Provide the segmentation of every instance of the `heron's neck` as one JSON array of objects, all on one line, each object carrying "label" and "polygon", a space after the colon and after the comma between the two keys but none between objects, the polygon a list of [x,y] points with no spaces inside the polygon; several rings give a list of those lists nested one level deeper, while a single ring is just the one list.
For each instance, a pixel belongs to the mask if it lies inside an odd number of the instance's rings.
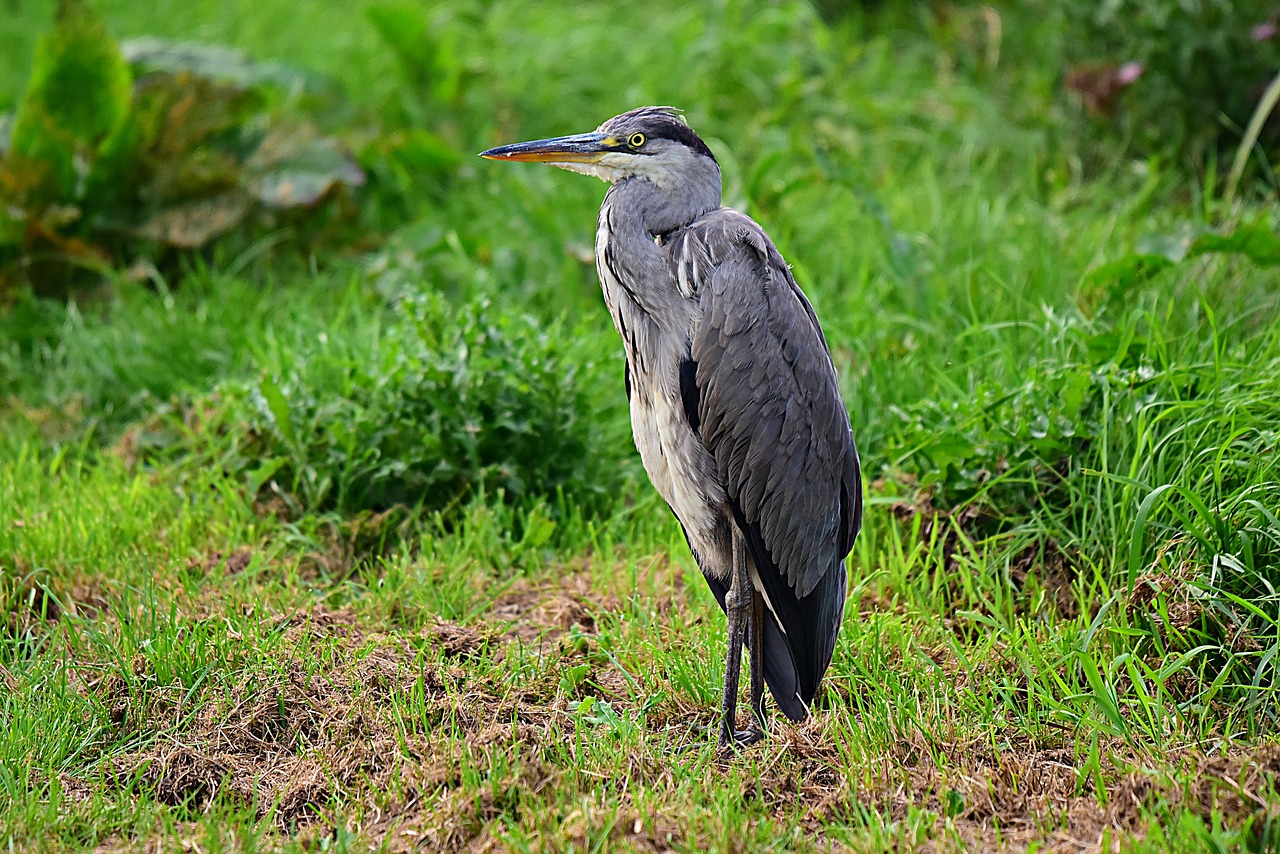
[{"label": "heron's neck", "polygon": [[682,175],[679,182],[664,186],[645,178],[635,177],[622,180],[612,184],[606,196],[605,204],[610,207],[615,223],[627,222],[641,228],[652,235],[664,234],[689,224],[698,218],[720,207],[722,189],[719,168],[709,159],[705,168]]}]

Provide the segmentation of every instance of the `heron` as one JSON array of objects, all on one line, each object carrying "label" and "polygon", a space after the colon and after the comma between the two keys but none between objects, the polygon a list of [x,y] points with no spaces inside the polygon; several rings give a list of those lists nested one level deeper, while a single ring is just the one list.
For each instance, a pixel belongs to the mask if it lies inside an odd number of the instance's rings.
[{"label": "heron", "polygon": [[[830,352],[813,308],[765,230],[744,213],[722,205],[722,173],[713,152],[672,107],[650,106],[621,113],[592,132],[500,146],[479,155],[497,161],[539,162],[603,179],[609,184],[598,217],[594,255],[604,299],[624,348],[624,378],[634,441],[651,482],[677,517],[694,558],[728,621],[728,640],[718,741],[720,751],[756,743],[767,733],[764,684],[787,719],[805,720],[831,661],[843,617],[847,579],[845,561],[862,526],[862,492],[859,459]],[[737,730],[737,706],[744,642],[749,656],[749,725]]]}]

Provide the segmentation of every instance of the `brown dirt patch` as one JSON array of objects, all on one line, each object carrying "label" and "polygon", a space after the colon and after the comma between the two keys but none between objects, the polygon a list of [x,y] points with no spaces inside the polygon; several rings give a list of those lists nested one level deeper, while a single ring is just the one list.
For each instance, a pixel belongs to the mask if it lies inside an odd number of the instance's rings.
[{"label": "brown dirt patch", "polygon": [[244,572],[252,561],[255,551],[247,546],[240,546],[228,552],[216,551],[200,557],[195,557],[187,559],[187,570],[193,572],[197,572],[203,575],[209,575],[220,569],[227,575],[234,575]]},{"label": "brown dirt patch", "polygon": [[[318,609],[281,616],[275,624],[285,632],[281,655],[271,671],[229,675],[223,684],[209,690],[197,711],[185,707],[182,687],[140,692],[117,673],[91,688],[107,703],[117,724],[140,732],[163,732],[147,747],[111,758],[105,773],[120,784],[139,776],[162,803],[202,808],[216,798],[227,798],[273,816],[281,831],[314,824],[331,827],[337,810],[348,814],[361,803],[377,817],[388,792],[399,806],[394,819],[375,818],[363,832],[379,836],[409,827],[419,840],[435,839],[449,847],[478,832],[492,808],[474,804],[471,792],[451,803],[449,792],[460,785],[450,741],[431,736],[441,728],[460,732],[471,749],[512,752],[513,733],[517,748],[544,740],[556,709],[539,686],[514,691],[471,675],[464,667],[450,661],[475,655],[497,634],[437,621],[414,635],[400,636],[364,631],[354,611]],[[528,764],[522,759],[512,791],[547,773],[530,755]],[[444,651],[445,661],[431,665],[417,651],[423,642]],[[414,721],[397,721],[392,708],[413,696]],[[154,679],[144,659],[133,662],[134,678],[143,683]]]},{"label": "brown dirt patch", "polygon": [[815,831],[831,821],[858,823],[859,810],[869,809],[902,823],[912,808],[928,810],[940,816],[923,851],[948,850],[948,836],[978,850],[1022,850],[1034,843],[1065,851],[1097,851],[1107,831],[1116,839],[1141,835],[1152,808],[1187,809],[1206,819],[1215,814],[1229,825],[1239,825],[1252,816],[1273,813],[1280,767],[1280,743],[1238,747],[1210,756],[1191,746],[1156,756],[1115,742],[1103,747],[1097,768],[1089,766],[1088,751],[1071,742],[1011,744],[994,749],[988,742],[929,742],[918,733],[907,733],[891,751],[856,762],[856,778],[845,775],[849,764],[818,718],[805,724],[780,733],[779,753],[763,763],[761,784],[748,783],[742,797],[753,798],[760,791],[777,811],[800,810],[802,822]]},{"label": "brown dirt patch", "polygon": [[553,582],[534,582],[526,578],[519,579],[507,590],[497,597],[487,615],[508,624],[508,635],[541,652],[559,648],[566,634],[593,635],[597,633],[596,615],[619,608],[620,602],[615,594],[594,592],[589,577],[583,573],[573,573],[562,577]]},{"label": "brown dirt patch", "polygon": [[494,641],[494,633],[488,630],[472,626],[463,626],[438,619],[419,630],[419,636],[427,640],[442,651],[449,658],[470,658],[482,653],[490,642]]},{"label": "brown dirt patch", "polygon": [[[142,657],[132,662],[130,678],[118,672],[84,687],[107,703],[116,726],[140,733],[161,732],[149,745],[110,759],[105,773],[120,784],[139,777],[161,802],[202,810],[215,799],[228,799],[273,818],[280,831],[324,838],[338,824],[363,815],[350,829],[391,850],[417,850],[426,845],[451,851],[492,845],[482,828],[501,814],[515,820],[527,795],[556,780],[561,772],[540,760],[540,749],[571,728],[569,701],[560,691],[558,661],[562,653],[581,660],[602,610],[618,605],[616,597],[594,593],[584,573],[572,572],[549,583],[520,581],[498,598],[486,624],[466,626],[434,618],[415,633],[389,634],[369,630],[353,610],[317,608],[278,616],[273,627],[283,632],[278,659],[266,671],[259,665],[242,674],[226,674],[191,707],[181,688],[138,690],[157,681]],[[545,677],[514,685],[500,671],[489,677],[472,663],[481,658],[497,664],[516,642],[534,648],[545,661]],[[460,779],[458,749],[477,757],[501,754],[491,764],[509,777],[490,780],[478,791]],[[579,693],[623,693],[622,675],[602,666],[585,679]],[[224,565],[229,557],[217,554],[198,569]],[[397,719],[396,706],[413,710],[410,719]],[[125,848],[137,840],[111,840]]]}]

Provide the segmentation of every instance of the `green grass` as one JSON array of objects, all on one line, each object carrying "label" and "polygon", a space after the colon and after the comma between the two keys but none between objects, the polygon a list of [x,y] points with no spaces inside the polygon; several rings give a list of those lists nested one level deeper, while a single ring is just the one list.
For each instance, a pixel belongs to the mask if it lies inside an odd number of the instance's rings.
[{"label": "green grass", "polygon": [[[911,11],[825,23],[807,6],[587,4],[569,12],[512,3],[384,7],[297,2],[102,3],[112,32],[226,42],[328,75],[343,94],[300,107],[358,151],[372,177],[357,214],[361,243],[302,255],[224,244],[142,286],[124,279],[70,307],[26,298],[0,311],[0,710],[0,842],[18,850],[200,846],[209,850],[499,847],[521,850],[962,849],[1079,844],[1134,851],[1274,848],[1280,613],[1280,463],[1276,456],[1280,347],[1275,271],[1230,248],[1156,268],[1139,257],[1194,229],[1276,228],[1263,202],[1227,203],[1166,165],[1081,147],[1057,85],[1061,44],[1035,10],[1002,13],[1001,54],[993,67],[983,15],[958,8],[948,24]],[[848,610],[819,714],[725,763],[712,750],[726,629],[671,515],[644,480],[627,436],[619,350],[586,251],[603,187],[583,177],[479,162],[470,155],[498,142],[581,130],[638,103],[678,103],[721,156],[728,200],[767,226],[824,319],[870,487],[866,526],[853,551]],[[52,3],[20,3],[0,38],[0,112],[16,101]],[[416,170],[385,152],[408,131],[432,132],[456,157]],[[378,34],[376,14],[410,25],[399,53]]]}]

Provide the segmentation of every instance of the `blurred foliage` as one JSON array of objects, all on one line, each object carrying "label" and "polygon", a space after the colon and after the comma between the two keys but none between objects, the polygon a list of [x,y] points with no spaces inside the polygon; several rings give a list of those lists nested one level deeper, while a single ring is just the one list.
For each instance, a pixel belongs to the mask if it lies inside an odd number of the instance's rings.
[{"label": "blurred foliage", "polygon": [[247,481],[251,498],[271,485],[299,510],[355,512],[403,505],[448,511],[479,495],[500,496],[514,503],[561,494],[584,511],[615,499],[635,467],[627,466],[627,442],[618,417],[620,376],[611,359],[598,362],[592,336],[577,335],[560,324],[544,325],[518,313],[499,310],[483,300],[458,308],[433,295],[403,301],[368,346],[323,335],[277,353],[278,364],[254,380],[229,380],[188,410],[200,423],[174,451],[215,454],[218,464]]},{"label": "blurred foliage", "polygon": [[[1186,154],[1199,165],[1207,152],[1218,147],[1235,148],[1268,83],[1280,72],[1280,6],[1272,0],[1111,0],[1073,8],[1063,15],[1068,84],[1080,93],[1088,108],[1144,152]],[[1261,141],[1273,149],[1280,140],[1280,120],[1273,116]]]},{"label": "blurred foliage", "polygon": [[1202,223],[1182,223],[1177,227],[1142,235],[1136,241],[1133,251],[1113,261],[1103,264],[1091,271],[1087,279],[1090,284],[1107,286],[1112,296],[1121,295],[1135,284],[1190,259],[1210,255],[1243,257],[1262,267],[1280,266],[1280,238],[1275,225],[1263,216],[1255,221],[1240,223],[1225,230],[1215,230]]},{"label": "blurred foliage", "polygon": [[147,39],[118,45],[82,0],[60,0],[53,30],[40,40],[29,84],[13,119],[6,147],[0,134],[0,295],[25,280],[43,295],[66,296],[76,284],[76,268],[102,269],[165,252],[195,250],[238,228],[272,229],[307,216],[337,190],[362,185],[364,173],[341,145],[301,119],[275,116],[268,108],[267,86],[307,87],[311,78],[280,63],[256,64],[231,49]]}]

